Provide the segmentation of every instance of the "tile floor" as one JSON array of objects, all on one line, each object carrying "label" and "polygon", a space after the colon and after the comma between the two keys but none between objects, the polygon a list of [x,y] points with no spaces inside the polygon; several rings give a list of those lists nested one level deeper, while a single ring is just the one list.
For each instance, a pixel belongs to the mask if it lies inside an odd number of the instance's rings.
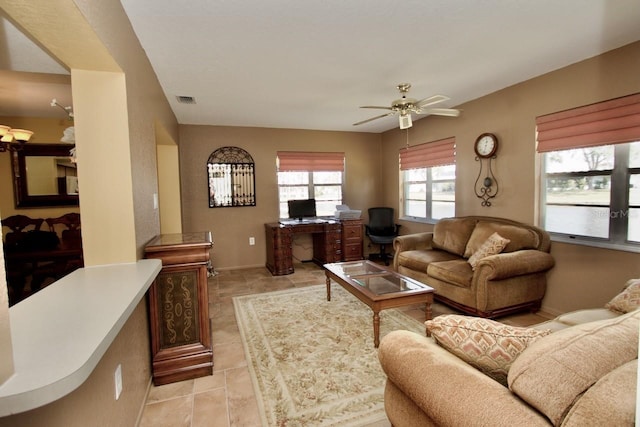
[{"label": "tile floor", "polygon": [[[325,276],[322,269],[310,262],[295,265],[295,274],[274,277],[264,268],[256,268],[222,271],[209,279],[209,308],[212,325],[212,336],[214,359],[213,376],[204,377],[156,387],[152,385],[143,412],[139,427],[260,427],[260,417],[236,321],[232,300],[233,296],[258,293],[325,283]],[[547,320],[539,315],[526,313],[501,319],[504,323],[519,326],[526,326]],[[419,306],[409,306],[404,311],[420,320],[424,321],[424,309]],[[442,305],[433,304],[434,315],[455,312]],[[374,427],[386,427],[391,424],[385,422]]]}]

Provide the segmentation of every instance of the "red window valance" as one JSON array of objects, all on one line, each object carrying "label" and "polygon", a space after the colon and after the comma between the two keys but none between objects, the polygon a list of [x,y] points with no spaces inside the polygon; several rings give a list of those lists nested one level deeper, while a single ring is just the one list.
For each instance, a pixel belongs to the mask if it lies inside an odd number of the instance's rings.
[{"label": "red window valance", "polygon": [[417,145],[406,148],[400,149],[400,169],[404,170],[437,166],[447,165],[455,163],[455,137],[450,137],[444,139]]},{"label": "red window valance", "polygon": [[277,159],[278,171],[344,171],[344,163],[345,155],[341,152],[277,152]]},{"label": "red window valance", "polygon": [[640,140],[640,93],[547,115],[536,118],[538,152],[545,152],[576,148],[582,148],[602,145],[632,142]]}]

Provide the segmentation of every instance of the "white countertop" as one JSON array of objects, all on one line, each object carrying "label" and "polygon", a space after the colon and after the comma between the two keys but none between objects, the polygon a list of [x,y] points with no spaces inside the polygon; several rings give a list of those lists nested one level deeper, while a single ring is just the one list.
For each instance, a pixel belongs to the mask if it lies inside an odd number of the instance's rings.
[{"label": "white countertop", "polygon": [[30,410],[52,402],[72,392],[88,378],[152,283],[161,269],[161,261],[156,259],[146,259],[133,263],[91,267],[79,269],[9,309],[15,370],[15,374],[0,386],[0,417]]}]

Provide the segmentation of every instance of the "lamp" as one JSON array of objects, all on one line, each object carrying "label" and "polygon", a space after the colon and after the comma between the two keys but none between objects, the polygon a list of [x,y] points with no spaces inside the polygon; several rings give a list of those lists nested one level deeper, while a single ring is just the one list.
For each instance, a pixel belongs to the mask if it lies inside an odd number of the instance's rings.
[{"label": "lamp", "polygon": [[[13,129],[8,126],[4,125],[0,125],[0,152],[5,152],[11,150],[15,151],[20,150],[25,143],[29,141],[34,132],[28,130],[22,129]],[[13,140],[18,142],[17,146],[11,144]]]},{"label": "lamp", "polygon": [[412,127],[412,121],[411,114],[409,113],[404,113],[403,111],[403,113],[399,115],[399,125],[400,129],[407,129],[411,127]]}]

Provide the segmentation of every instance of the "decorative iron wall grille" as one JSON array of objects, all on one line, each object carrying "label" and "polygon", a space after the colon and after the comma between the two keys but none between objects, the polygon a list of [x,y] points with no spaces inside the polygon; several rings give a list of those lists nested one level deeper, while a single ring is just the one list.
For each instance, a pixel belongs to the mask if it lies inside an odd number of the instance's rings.
[{"label": "decorative iron wall grille", "polygon": [[207,165],[209,196],[209,208],[222,207],[256,206],[255,189],[255,166],[254,161],[250,154],[241,148],[228,146],[215,150],[209,157]]}]

